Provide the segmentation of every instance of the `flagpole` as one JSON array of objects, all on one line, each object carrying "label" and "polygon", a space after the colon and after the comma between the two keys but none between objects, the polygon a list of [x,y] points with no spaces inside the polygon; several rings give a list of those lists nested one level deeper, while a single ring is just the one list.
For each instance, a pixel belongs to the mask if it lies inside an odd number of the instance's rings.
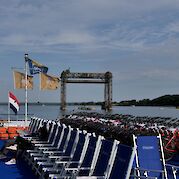
[{"label": "flagpole", "polygon": [[10,109],[9,96],[9,91],[8,93],[8,125],[10,122]]},{"label": "flagpole", "polygon": [[25,54],[25,127],[27,124],[27,120],[28,106],[27,107],[28,103],[28,97],[27,90],[28,92],[27,79],[28,81],[27,77],[28,79],[27,72],[27,67],[28,63],[27,65],[28,61],[28,54]]}]

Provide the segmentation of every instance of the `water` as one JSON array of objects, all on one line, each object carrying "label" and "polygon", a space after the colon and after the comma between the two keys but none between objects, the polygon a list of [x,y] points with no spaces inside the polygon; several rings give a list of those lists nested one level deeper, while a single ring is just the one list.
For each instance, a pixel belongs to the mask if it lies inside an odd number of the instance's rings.
[{"label": "water", "polygon": [[[179,109],[177,109],[174,107],[134,107],[130,106],[128,107],[114,106],[112,111],[109,113],[114,114],[128,114],[136,116],[143,116],[160,117],[164,117],[179,118]],[[66,111],[63,113],[59,110],[60,108],[60,106],[56,105],[29,105],[29,111],[30,115],[28,116],[35,116],[47,119],[51,119],[53,120],[58,118],[65,114],[67,114],[79,111],[78,106],[68,106]],[[7,105],[0,105],[0,119],[7,119]],[[16,116],[12,114],[11,117],[13,119],[22,119],[24,116],[24,106],[21,106],[19,113],[20,114]],[[91,111],[88,110],[88,112],[94,112],[105,113],[105,111],[101,110],[101,107],[99,106],[92,106],[96,109]]]}]

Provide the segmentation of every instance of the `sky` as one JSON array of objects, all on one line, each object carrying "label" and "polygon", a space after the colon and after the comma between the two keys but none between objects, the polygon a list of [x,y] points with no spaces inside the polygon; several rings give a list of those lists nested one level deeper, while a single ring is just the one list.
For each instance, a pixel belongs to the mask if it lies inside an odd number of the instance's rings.
[{"label": "sky", "polygon": [[[71,72],[102,72],[111,71],[113,75],[113,101],[120,101],[124,100],[149,98],[150,99],[167,94],[179,94],[179,0],[86,0],[15,0],[0,0],[0,85],[0,102],[7,102],[8,91],[12,91],[19,99],[20,101],[24,101],[25,94],[23,90],[14,89],[13,82],[12,67],[20,68],[24,69],[24,54],[28,52],[30,60],[31,58],[49,67],[48,75],[60,76],[62,71],[70,68]],[[67,84],[67,102],[96,101],[104,101],[104,85],[90,84]],[[39,91],[39,75],[34,75],[34,89],[28,92],[28,100],[32,102],[42,101],[43,102],[60,102],[60,88],[55,91]]]}]

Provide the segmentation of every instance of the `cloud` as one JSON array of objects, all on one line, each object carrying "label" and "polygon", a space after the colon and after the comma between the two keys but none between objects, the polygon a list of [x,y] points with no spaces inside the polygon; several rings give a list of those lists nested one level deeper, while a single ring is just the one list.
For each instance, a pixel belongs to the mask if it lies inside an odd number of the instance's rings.
[{"label": "cloud", "polygon": [[[19,0],[1,0],[0,13],[0,19],[1,23],[0,30],[0,45],[1,59],[7,59],[7,56],[2,57],[2,54],[12,54],[8,64],[10,67],[12,58],[20,59],[22,53],[29,52],[31,57],[36,59],[40,62],[49,65],[50,73],[58,73],[58,71],[71,67],[72,71],[98,71],[102,72],[110,70],[114,76],[113,80],[114,84],[115,97],[126,96],[130,93],[130,96],[141,93],[145,95],[149,94],[148,85],[158,88],[158,95],[161,89],[160,85],[166,88],[167,85],[174,88],[178,82],[177,76],[179,67],[179,56],[178,52],[179,44],[179,5],[178,0],[159,0],[155,1],[143,0],[69,0],[68,1],[62,0],[33,0],[29,1]],[[163,77],[169,82],[164,86]],[[120,87],[124,91],[119,91]],[[19,67],[21,62],[19,61]]]},{"label": "cloud", "polygon": [[84,32],[66,31],[64,32],[63,32],[58,35],[55,35],[52,39],[51,37],[47,39],[46,44],[47,45],[62,45],[71,44],[69,45],[75,44],[73,45],[77,44],[80,45],[87,44],[91,44],[95,43],[95,38],[91,35],[88,33]]},{"label": "cloud", "polygon": [[177,69],[151,69],[153,70],[143,72],[142,76],[145,78],[151,79],[154,80],[169,80],[178,81],[179,79],[178,80],[177,76],[179,72],[179,70]]},{"label": "cloud", "polygon": [[175,33],[179,33],[179,22],[178,21],[174,22],[176,21],[173,22],[169,24],[168,25],[166,29],[171,32]]},{"label": "cloud", "polygon": [[[169,16],[178,17],[177,13],[173,13],[173,10],[177,10],[179,7],[177,1],[159,0],[153,3],[148,1],[139,0],[131,1],[106,0],[90,1],[85,0],[67,1],[59,1],[55,0],[51,1],[44,0],[25,2],[21,0],[15,0],[8,2],[3,0],[0,9],[0,18],[1,22],[0,33],[0,43],[3,49],[24,50],[29,49],[37,52],[41,52],[45,51],[58,53],[61,50],[67,51],[73,49],[77,50],[81,53],[90,51],[97,49],[104,49],[129,50],[133,51],[138,50],[142,50],[163,42],[172,37],[178,37],[176,33],[178,32],[178,20],[171,22]],[[164,24],[160,23],[164,20]]]}]

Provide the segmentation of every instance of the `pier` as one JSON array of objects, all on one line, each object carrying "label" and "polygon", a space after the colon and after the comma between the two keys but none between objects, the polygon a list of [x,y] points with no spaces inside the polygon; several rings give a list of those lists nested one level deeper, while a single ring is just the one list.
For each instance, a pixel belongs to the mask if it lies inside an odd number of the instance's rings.
[{"label": "pier", "polygon": [[74,72],[70,72],[70,70],[66,70],[61,73],[61,110],[65,110],[66,108],[66,89],[67,83],[78,83],[99,84],[104,84],[104,102],[101,108],[108,111],[112,109],[112,74],[111,72],[101,73],[84,73]]}]

